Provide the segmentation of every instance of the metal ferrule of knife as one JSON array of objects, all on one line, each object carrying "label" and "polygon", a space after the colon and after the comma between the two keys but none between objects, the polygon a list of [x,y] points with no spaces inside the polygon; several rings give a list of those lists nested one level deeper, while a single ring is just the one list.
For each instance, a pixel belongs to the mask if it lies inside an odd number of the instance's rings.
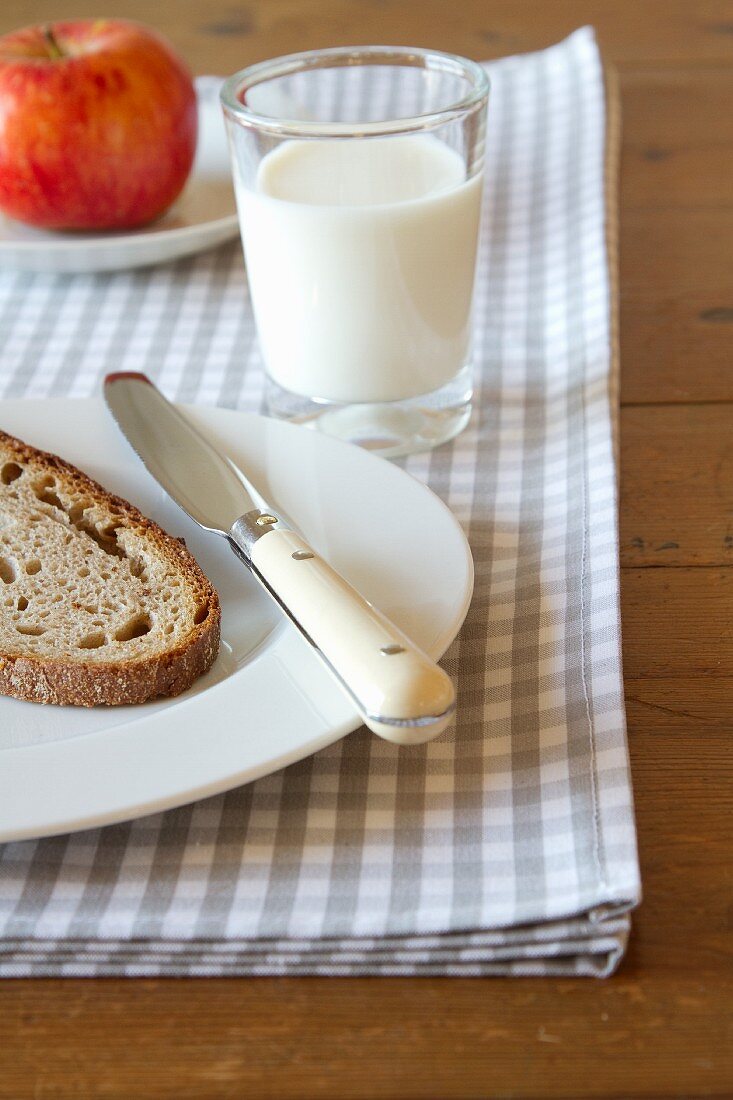
[{"label": "metal ferrule of knife", "polygon": [[400,744],[420,743],[437,735],[448,725],[455,708],[454,688],[447,674],[345,580],[295,532],[289,529],[275,513],[256,509],[238,518],[227,534],[231,547],[316,651],[353,702],[367,726],[382,737]]}]

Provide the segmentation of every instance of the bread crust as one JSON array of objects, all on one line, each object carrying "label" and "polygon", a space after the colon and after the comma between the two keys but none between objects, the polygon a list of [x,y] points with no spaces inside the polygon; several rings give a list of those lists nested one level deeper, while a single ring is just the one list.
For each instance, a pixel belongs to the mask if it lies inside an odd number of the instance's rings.
[{"label": "bread crust", "polygon": [[184,691],[213,665],[220,645],[221,611],[218,594],[193,557],[181,542],[170,535],[126,500],[108,492],[103,486],[57,455],[39,450],[0,430],[0,456],[3,462],[16,461],[20,464],[31,464],[39,474],[48,473],[59,479],[72,491],[82,494],[99,506],[123,515],[128,525],[143,533],[169,560],[173,560],[193,591],[199,605],[207,609],[200,622],[194,622],[185,641],[162,653],[110,662],[86,661],[80,658],[40,656],[0,652],[0,694],[32,702],[91,707],[98,705],[131,705],[161,696],[175,696]]}]

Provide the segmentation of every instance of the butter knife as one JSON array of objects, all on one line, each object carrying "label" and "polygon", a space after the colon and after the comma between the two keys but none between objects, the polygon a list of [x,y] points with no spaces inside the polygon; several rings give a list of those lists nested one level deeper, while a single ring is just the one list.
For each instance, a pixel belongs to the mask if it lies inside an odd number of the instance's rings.
[{"label": "butter knife", "polygon": [[456,708],[454,686],[445,672],[308,545],[299,533],[289,528],[239,468],[200,434],[180,411],[163,396],[146,375],[134,372],[118,372],[107,375],[104,386],[105,401],[120,428],[151,474],[182,509],[204,530],[227,540],[233,551],[308,641],[355,706],[365,724],[379,736],[401,745],[422,743],[443,732]]}]

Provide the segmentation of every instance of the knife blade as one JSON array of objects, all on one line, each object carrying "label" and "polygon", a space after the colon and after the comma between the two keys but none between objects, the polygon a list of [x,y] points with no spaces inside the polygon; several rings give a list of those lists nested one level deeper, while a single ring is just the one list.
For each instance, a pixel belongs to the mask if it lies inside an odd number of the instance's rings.
[{"label": "knife blade", "polygon": [[237,465],[218,451],[154,385],[146,375],[135,372],[116,372],[108,375],[103,386],[106,403],[122,432],[151,474],[174,500],[203,529],[226,540],[239,558],[311,645],[371,730],[396,744],[416,744],[432,739],[447,727],[455,708],[455,692],[449,676],[393,623],[359,593],[295,531],[290,529]]}]

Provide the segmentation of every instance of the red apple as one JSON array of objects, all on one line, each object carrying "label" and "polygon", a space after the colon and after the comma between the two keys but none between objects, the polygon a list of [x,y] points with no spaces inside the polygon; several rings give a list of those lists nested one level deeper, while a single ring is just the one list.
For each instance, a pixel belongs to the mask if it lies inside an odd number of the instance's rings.
[{"label": "red apple", "polygon": [[143,225],[160,215],[177,198],[187,179],[195,152],[197,132],[196,96],[189,71],[168,43],[147,27],[121,20],[89,20],[30,27],[0,37],[0,210],[12,218],[46,229],[121,229]]}]

